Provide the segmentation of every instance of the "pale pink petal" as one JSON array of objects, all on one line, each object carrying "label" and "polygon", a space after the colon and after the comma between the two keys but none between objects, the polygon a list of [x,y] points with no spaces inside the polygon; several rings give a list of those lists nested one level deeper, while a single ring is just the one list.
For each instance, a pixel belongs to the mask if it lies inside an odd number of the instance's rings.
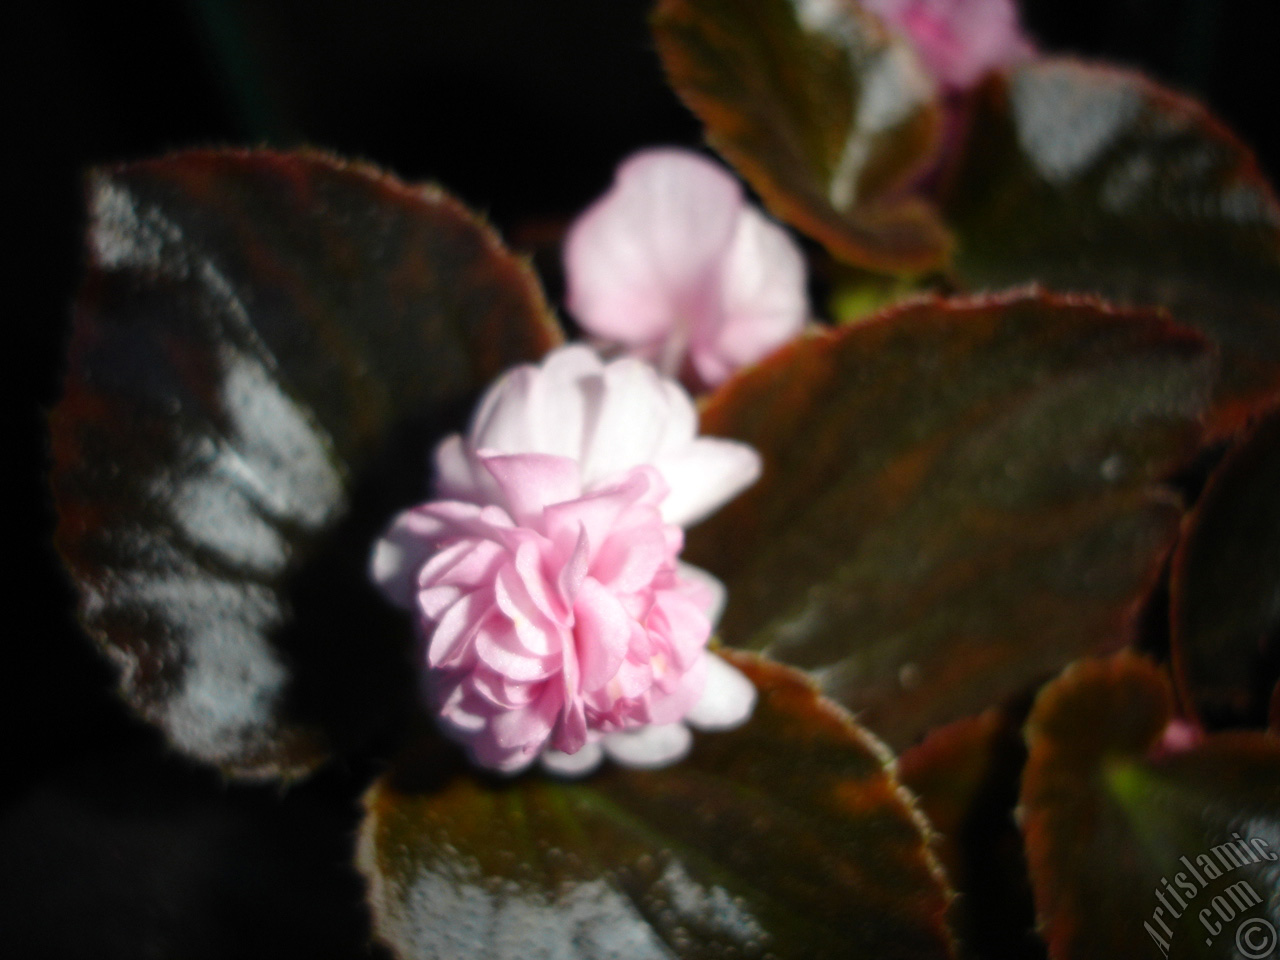
[{"label": "pale pink petal", "polygon": [[664,521],[687,528],[703,519],[755,482],[762,470],[762,462],[758,453],[748,445],[718,438],[698,438],[681,452],[661,457],[655,465],[671,490],[661,506]]},{"label": "pale pink petal", "polygon": [[496,482],[508,513],[518,523],[527,527],[536,525],[545,507],[574,499],[583,493],[578,461],[567,457],[533,453],[510,455],[496,455],[481,449],[477,454],[480,461]]},{"label": "pale pink petal", "polygon": [[606,734],[602,739],[604,750],[615,762],[628,767],[644,769],[654,769],[669,765],[687,754],[691,746],[692,738],[689,730],[682,722],[664,725],[652,725],[637,731],[623,731]]},{"label": "pale pink petal", "polygon": [[418,572],[426,561],[439,547],[439,541],[447,528],[435,517],[418,509],[403,512],[397,516],[388,530],[375,544],[370,560],[369,575],[391,604],[408,609],[414,606],[417,589]]},{"label": "pale pink petal", "polygon": [[651,365],[632,358],[624,358],[607,365],[602,378],[600,397],[589,417],[582,456],[583,480],[588,487],[614,480],[626,470],[650,461],[666,439],[667,420],[670,412],[670,400],[662,378]]},{"label": "pale pink petal", "polygon": [[436,493],[440,499],[482,502],[489,500],[495,489],[492,479],[486,472],[478,469],[472,452],[467,446],[461,435],[454,434],[447,437],[438,445],[434,456]]},{"label": "pale pink petal", "polygon": [[592,692],[602,687],[612,679],[623,662],[631,635],[632,621],[614,595],[593,578],[589,577],[584,580],[574,608],[575,617],[574,636],[580,673],[581,691]]},{"label": "pale pink petal", "polygon": [[675,567],[681,580],[686,582],[686,587],[692,598],[699,604],[713,630],[718,623],[727,601],[727,591],[724,585],[717,577],[698,567],[684,562],[678,562]]},{"label": "pale pink petal", "polygon": [[596,352],[585,345],[572,344],[549,353],[543,361],[535,392],[536,441],[531,451],[575,458],[581,458],[588,414],[588,399],[595,391],[595,385],[603,374],[604,365]]},{"label": "pale pink petal", "polygon": [[551,774],[568,778],[581,777],[595,770],[603,760],[604,754],[602,746],[597,742],[588,742],[574,754],[568,754],[552,749],[547,749],[541,754],[540,761],[544,769]]},{"label": "pale pink petal", "polygon": [[612,188],[574,223],[566,240],[565,261],[568,309],[588,333],[637,347],[664,339],[678,326],[708,308],[715,268],[732,235],[743,200],[738,183],[718,165],[686,150],[656,149],[636,154],[619,168]]},{"label": "pale pink petal", "polygon": [[709,387],[719,384],[737,369],[755,363],[800,334],[808,314],[805,264],[801,251],[785,230],[752,208],[744,208],[723,268],[721,280],[722,321],[718,328],[705,327],[696,331],[690,346],[691,359],[701,378]]},{"label": "pale pink petal", "polygon": [[757,696],[756,688],[746,676],[722,658],[709,653],[706,658],[707,675],[701,697],[686,715],[687,722],[700,730],[713,731],[732,729],[746,721],[753,712]]},{"label": "pale pink petal", "polygon": [[469,438],[473,450],[490,449],[508,454],[534,452],[533,440],[536,430],[535,385],[539,376],[538,368],[527,363],[509,370],[487,391],[474,418]]},{"label": "pale pink petal", "polygon": [[464,595],[437,620],[427,650],[428,664],[433,667],[448,666],[464,653],[464,647],[473,640],[494,607],[492,590],[477,589]]}]

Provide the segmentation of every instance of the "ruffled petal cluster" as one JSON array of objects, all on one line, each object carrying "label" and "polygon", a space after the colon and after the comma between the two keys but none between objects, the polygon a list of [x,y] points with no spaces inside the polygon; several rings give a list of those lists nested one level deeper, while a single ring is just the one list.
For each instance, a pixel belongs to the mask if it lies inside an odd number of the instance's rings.
[{"label": "ruffled petal cluster", "polygon": [[973,87],[987,73],[1031,56],[1035,49],[1020,27],[1016,3],[1012,0],[862,0],[863,5],[910,41],[922,65],[945,91],[963,91]]},{"label": "ruffled petal cluster", "polygon": [[691,371],[702,384],[715,386],[739,368],[757,361],[799,333],[808,315],[805,263],[799,249],[786,232],[746,202],[739,183],[722,168],[689,150],[655,149],[636,154],[619,167],[612,188],[574,222],[567,237],[564,255],[568,308],[583,328],[596,339],[654,363],[669,376]]},{"label": "ruffled petal cluster", "polygon": [[437,449],[437,499],[401,514],[374,549],[371,574],[390,599],[415,611],[424,642],[428,695],[445,731],[466,747],[477,765],[512,773],[539,759],[557,773],[575,774],[593,768],[605,754],[632,766],[660,766],[682,756],[690,744],[688,724],[716,730],[740,724],[754,707],[754,688],[739,672],[705,649],[725,591],[713,576],[679,561],[684,525],[706,514],[753,481],[759,470],[758,455],[743,445],[696,436],[696,411],[682,389],[637,359],[603,363],[586,347],[565,347],[540,365],[511,370],[486,393],[468,434],[451,436]]}]

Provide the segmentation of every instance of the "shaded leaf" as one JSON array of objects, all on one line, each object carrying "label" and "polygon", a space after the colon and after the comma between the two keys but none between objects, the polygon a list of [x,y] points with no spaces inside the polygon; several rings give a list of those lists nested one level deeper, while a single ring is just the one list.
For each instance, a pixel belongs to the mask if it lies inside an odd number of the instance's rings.
[{"label": "shaded leaf", "polygon": [[820,4],[794,0],[661,0],[653,19],[654,36],[672,86],[705,125],[708,142],[738,169],[776,215],[817,240],[848,263],[883,270],[925,270],[945,262],[950,240],[934,209],[903,190],[932,158],[939,138],[940,110],[932,83],[921,70],[908,46],[856,3]]},{"label": "shaded leaf", "polygon": [[1151,316],[1114,314],[1097,306],[1029,294],[986,302],[920,301],[870,321],[798,342],[721,388],[704,409],[704,430],[751,443],[764,455],[764,476],[751,490],[690,533],[687,558],[725,580],[730,600],[719,630],[724,641],[812,671],[820,686],[893,746],[904,747],[932,727],[979,711],[1064,666],[1083,651],[1118,641],[1175,536],[1181,509],[1157,482],[1196,448],[1197,419],[1212,370],[1200,338]]},{"label": "shaded leaf", "polygon": [[948,214],[959,238],[953,266],[960,281],[972,290],[997,289],[1034,281],[1055,290],[1098,294],[1122,305],[1167,307],[1177,321],[1199,328],[1221,349],[1223,359],[1212,425],[1218,435],[1233,432],[1280,387],[1280,208],[1248,149],[1198,104],[1170,92],[1135,74],[1052,58],[1017,68],[1004,80],[993,80],[979,98],[965,160],[954,182]]},{"label": "shaded leaf", "polygon": [[792,670],[739,654],[731,658],[758,686],[761,699],[749,724],[732,732],[697,736],[691,756],[670,768],[649,772],[609,768],[579,783],[534,776],[495,783],[458,767],[455,754],[409,753],[368,794],[357,860],[368,881],[376,933],[401,956],[514,958],[825,957],[925,958],[951,955],[943,920],[948,895],[924,842],[921,822],[886,767],[884,749]]},{"label": "shaded leaf", "polygon": [[1188,518],[1187,531],[1173,563],[1171,633],[1177,674],[1184,701],[1204,723],[1214,726],[1266,726],[1271,693],[1280,678],[1280,410],[1258,424],[1248,438],[1228,455],[1210,480],[1194,513]]},{"label": "shaded leaf", "polygon": [[[52,417],[53,489],[59,513],[57,543],[77,586],[83,623],[120,668],[125,698],[188,754],[253,777],[301,774],[321,759],[331,740],[354,737],[413,693],[404,662],[409,631],[373,594],[364,571],[370,544],[393,511],[423,493],[430,438],[459,424],[474,393],[507,364],[539,356],[559,337],[530,270],[504,250],[491,230],[439,190],[407,187],[377,171],[312,153],[194,152],[96,172],[90,181],[89,271],[76,308],[64,394]],[[386,469],[374,479],[366,468],[376,457]]]},{"label": "shaded leaf", "polygon": [[1013,817],[1025,755],[1020,718],[1026,711],[993,708],[978,716],[966,718],[937,729],[900,756],[897,771],[900,780],[916,795],[920,808],[936,832],[934,847],[957,893],[951,905],[950,923],[964,957],[1042,958],[1046,948],[1034,932],[1034,910],[1020,834]]},{"label": "shaded leaf", "polygon": [[1144,956],[1227,958],[1270,956],[1274,948],[1258,949],[1280,923],[1280,741],[1264,733],[1216,734],[1184,753],[1161,752],[1161,738],[1172,716],[1172,691],[1166,676],[1150,662],[1126,652],[1110,660],[1077,663],[1041,693],[1028,724],[1029,757],[1022,788],[1022,818],[1041,928],[1055,959]]}]

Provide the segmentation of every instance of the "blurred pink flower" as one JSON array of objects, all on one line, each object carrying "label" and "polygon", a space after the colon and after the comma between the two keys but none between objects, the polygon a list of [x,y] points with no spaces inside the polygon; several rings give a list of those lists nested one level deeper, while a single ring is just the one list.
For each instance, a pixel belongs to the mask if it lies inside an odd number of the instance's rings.
[{"label": "blurred pink flower", "polygon": [[[606,753],[629,766],[659,766],[681,757],[691,743],[687,723],[714,730],[738,725],[751,713],[755,690],[742,674],[705,648],[725,590],[710,574],[678,561],[683,524],[703,516],[751,483],[759,472],[759,458],[748,446],[696,436],[696,413],[684,390],[639,361],[626,359],[604,364],[586,347],[568,347],[552,353],[540,367],[522,366],[505,374],[484,397],[467,437],[451,436],[437,449],[438,499],[402,513],[375,547],[370,573],[389,599],[416,612],[425,647],[428,695],[446,731],[467,748],[476,764],[509,773],[541,758],[546,767],[565,774],[591,770]],[[684,488],[673,509],[673,482]]]},{"label": "blurred pink flower", "polygon": [[801,252],[785,231],[747,203],[738,182],[724,169],[692,151],[654,148],[634,155],[619,167],[612,187],[574,222],[566,239],[564,255],[568,309],[589,336],[655,363],[665,375],[683,375],[687,364],[703,385],[715,386],[739,368],[757,361],[801,332],[808,313],[805,266]]},{"label": "blurred pink flower", "polygon": [[974,86],[987,73],[1031,56],[1035,49],[1019,25],[1017,7],[1014,0],[862,0],[863,6],[883,19],[887,25],[905,35],[912,45],[925,69],[948,91],[964,91]]}]

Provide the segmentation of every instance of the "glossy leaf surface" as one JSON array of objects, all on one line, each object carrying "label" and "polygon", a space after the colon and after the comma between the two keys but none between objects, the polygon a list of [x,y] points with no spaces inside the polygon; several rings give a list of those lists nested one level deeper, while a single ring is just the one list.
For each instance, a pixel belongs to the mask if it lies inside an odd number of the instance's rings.
[{"label": "glossy leaf surface", "polygon": [[1171,629],[1179,681],[1185,700],[1208,726],[1266,726],[1271,693],[1280,678],[1280,412],[1275,412],[1255,428],[1248,438],[1223,461],[1201,497],[1174,562]]},{"label": "glossy leaf surface", "polygon": [[907,46],[856,3],[813,3],[802,0],[662,0],[652,21],[657,45],[672,86],[705,125],[708,141],[748,180],[774,214],[824,244],[836,257],[857,265],[886,270],[923,270],[943,264],[950,240],[934,209],[902,189],[933,156],[939,133],[940,113],[932,86]]},{"label": "glossy leaf surface", "polygon": [[1166,676],[1150,662],[1128,652],[1107,661],[1082,661],[1043,691],[1028,723],[1029,758],[1022,786],[1022,819],[1041,928],[1054,958],[1142,957],[1263,958],[1273,954],[1280,914],[1280,738],[1256,732],[1213,735],[1191,750],[1167,754],[1158,748],[1172,713],[1172,691]]},{"label": "glossy leaf surface", "polygon": [[638,771],[609,767],[578,783],[533,775],[498,783],[457,767],[456,757],[427,750],[407,755],[367,794],[358,861],[368,881],[376,933],[402,957],[483,956],[492,960],[520,960],[532,956],[571,958],[831,957],[924,958],[950,956],[950,940],[941,922],[948,896],[925,847],[921,824],[886,768],[884,751],[795,671],[737,653],[733,661],[755,681],[761,697],[751,721],[736,731],[696,736],[691,756],[664,771]]},{"label": "glossy leaf surface", "polygon": [[430,439],[461,424],[473,395],[505,366],[540,354],[559,337],[531,273],[458,203],[434,189],[408,187],[377,171],[312,153],[198,152],[96,172],[90,181],[89,272],[77,304],[64,395],[53,415],[53,487],[60,517],[57,542],[80,593],[80,617],[120,668],[124,697],[186,753],[247,776],[294,775],[319,762],[335,732],[349,737],[413,692],[406,661],[410,630],[375,597],[364,572],[370,544],[393,511],[425,493]]},{"label": "glossy leaf surface", "polygon": [[932,727],[981,710],[1093,648],[1121,641],[1131,608],[1143,594],[1176,534],[1180,508],[1156,483],[1196,447],[1200,411],[1212,368],[1200,338],[1150,316],[1113,314],[1093,306],[1030,295],[984,303],[922,301],[857,325],[797,342],[715,393],[703,412],[703,430],[749,442],[765,457],[764,477],[744,495],[690,533],[687,558],[724,579],[731,597],[719,631],[725,641],[810,670],[824,691],[854,711],[869,728],[900,749]]},{"label": "glossy leaf surface", "polygon": [[1072,61],[1046,60],[1015,69],[1006,81],[996,80],[980,95],[965,161],[952,187],[948,216],[959,236],[954,263],[957,276],[969,289],[988,290],[1035,282],[1054,290],[1099,295],[1122,305],[1167,307],[1176,321],[1199,328],[1222,350],[1222,363],[1213,426],[1222,435],[1242,426],[1250,412],[1280,388],[1280,207],[1249,151],[1198,104],[1163,89],[1138,75]]}]

